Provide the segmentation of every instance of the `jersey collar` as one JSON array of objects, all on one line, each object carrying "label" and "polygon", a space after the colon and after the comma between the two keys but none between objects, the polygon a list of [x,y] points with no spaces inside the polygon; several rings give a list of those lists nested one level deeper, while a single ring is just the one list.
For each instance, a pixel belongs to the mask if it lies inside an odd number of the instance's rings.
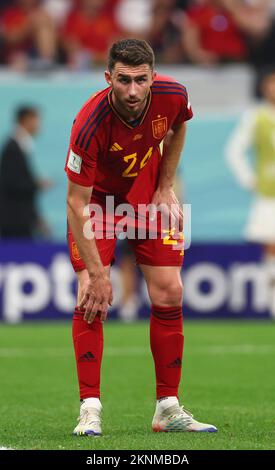
[{"label": "jersey collar", "polygon": [[[119,118],[121,122],[129,128],[131,129],[135,129],[140,126],[143,122],[146,116],[151,103],[152,93],[150,88],[148,99],[147,97],[147,103],[143,111],[141,116],[139,117],[140,121],[139,121],[138,125],[132,125],[128,122],[124,120],[122,116],[120,115],[116,109],[113,104],[111,95],[112,93],[112,87],[108,94],[108,98],[109,104],[115,115]],[[133,122],[133,123],[137,121],[137,118],[136,120],[131,121]]]}]

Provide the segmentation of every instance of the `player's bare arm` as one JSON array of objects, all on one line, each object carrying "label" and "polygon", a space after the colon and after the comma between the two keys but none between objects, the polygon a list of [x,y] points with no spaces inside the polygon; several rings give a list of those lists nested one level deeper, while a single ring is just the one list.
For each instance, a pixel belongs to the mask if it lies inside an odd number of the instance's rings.
[{"label": "player's bare arm", "polygon": [[89,204],[92,191],[92,188],[83,187],[68,180],[67,211],[69,224],[74,236],[77,246],[82,257],[85,262],[89,277],[87,283],[83,287],[83,295],[79,307],[85,309],[85,320],[91,324],[98,312],[102,321],[106,320],[108,307],[112,302],[112,288],[110,280],[106,270],[102,264],[96,245],[95,239],[89,239],[84,236],[83,229],[84,224],[89,221],[89,216],[83,216],[84,208]]},{"label": "player's bare arm", "polygon": [[[173,131],[169,136],[168,144],[164,145],[163,155],[161,163],[159,183],[158,187],[153,196],[152,203],[156,206],[164,203],[170,208],[172,219],[179,220],[179,227],[181,231],[183,228],[183,213],[173,188],[177,168],[184,145],[186,132],[186,124],[185,122],[173,128]],[[155,216],[153,212],[152,217]]]}]

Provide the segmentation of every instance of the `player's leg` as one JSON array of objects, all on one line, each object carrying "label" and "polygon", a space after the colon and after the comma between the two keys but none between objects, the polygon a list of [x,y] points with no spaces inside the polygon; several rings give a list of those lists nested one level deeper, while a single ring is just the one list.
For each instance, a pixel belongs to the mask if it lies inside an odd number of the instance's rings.
[{"label": "player's leg", "polygon": [[[102,434],[100,417],[102,406],[100,400],[100,389],[101,367],[103,351],[103,324],[98,315],[91,324],[84,320],[84,316],[85,312],[76,307],[73,318],[73,326],[72,331],[78,378],[81,404],[80,411],[79,423],[74,430],[74,435],[84,435],[97,436]],[[89,279],[87,269],[77,272],[78,282],[77,304],[78,306],[82,297],[85,286]],[[104,268],[110,274],[110,266]]]},{"label": "player's leg", "polygon": [[137,280],[137,276],[136,267],[134,263],[134,256],[131,248],[126,240],[121,240],[119,243],[121,253],[120,268],[120,279],[122,292],[121,301],[121,305],[119,313],[119,318],[126,322],[134,321],[137,317],[140,302],[139,301],[139,297],[136,290]]},{"label": "player's leg", "polygon": [[[100,377],[103,348],[103,325],[98,315],[90,325],[84,318],[85,311],[78,308],[78,306],[87,282],[88,282],[88,273],[85,267],[85,264],[81,258],[71,232],[68,230],[68,244],[70,256],[73,268],[77,274],[78,282],[77,304],[73,316],[73,339],[76,362],[81,404],[80,411],[79,423],[74,430],[74,435],[83,435],[96,436],[101,435],[101,428],[100,415],[101,411],[100,394]],[[115,243],[115,239],[107,240],[97,240],[97,246],[104,268],[109,275],[111,262],[114,256]]]},{"label": "player's leg", "polygon": [[170,396],[178,397],[178,392],[181,376],[183,349],[184,340],[183,333],[183,325],[182,304],[183,290],[179,266],[158,266],[140,265],[146,281],[151,304],[150,333],[150,341],[152,353],[154,359],[156,376],[156,391],[157,399]]},{"label": "player's leg", "polygon": [[[84,318],[85,312],[76,307],[73,318],[73,326],[72,330],[74,347],[78,374],[80,399],[83,400],[89,398],[96,398],[100,399],[100,372],[103,350],[103,324],[98,314],[90,325]],[[82,297],[85,286],[89,279],[87,269],[77,272],[78,282],[78,287],[77,304],[78,306]],[[104,268],[109,276],[110,270],[110,265]]]},{"label": "player's leg", "polygon": [[176,241],[159,238],[133,242],[136,255],[136,260],[143,272],[146,281],[151,303],[150,336],[151,348],[155,366],[157,403],[152,425],[154,431],[207,431],[212,432],[216,431],[215,426],[200,423],[194,419],[192,415],[179,405],[178,392],[181,376],[184,339],[183,334],[183,323],[182,304],[183,290],[180,272],[183,260],[182,241]]},{"label": "player's leg", "polygon": [[181,376],[183,349],[184,340],[183,331],[182,298],[183,292],[179,266],[157,266],[141,265],[146,281],[150,298],[152,305],[150,327],[150,343],[155,365],[157,401],[155,413],[152,424],[153,431],[158,432],[182,431],[213,432],[217,430],[215,426],[196,421],[190,413],[182,407],[179,406],[178,392]]}]

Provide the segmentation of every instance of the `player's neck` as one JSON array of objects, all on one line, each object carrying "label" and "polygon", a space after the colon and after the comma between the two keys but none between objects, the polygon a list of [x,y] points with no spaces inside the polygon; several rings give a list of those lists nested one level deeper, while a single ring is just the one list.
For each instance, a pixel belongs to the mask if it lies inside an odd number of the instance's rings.
[{"label": "player's neck", "polygon": [[144,102],[142,107],[141,108],[138,113],[130,113],[120,104],[116,98],[115,94],[112,92],[110,95],[111,102],[116,111],[121,117],[124,121],[129,122],[136,120],[142,115],[148,103],[149,97],[148,95],[147,99]]}]

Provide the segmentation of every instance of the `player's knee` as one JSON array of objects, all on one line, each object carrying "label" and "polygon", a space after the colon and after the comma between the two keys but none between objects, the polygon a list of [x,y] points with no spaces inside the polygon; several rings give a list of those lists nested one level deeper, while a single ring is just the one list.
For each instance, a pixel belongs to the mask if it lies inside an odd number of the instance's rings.
[{"label": "player's knee", "polygon": [[183,287],[181,281],[174,281],[176,282],[167,283],[163,285],[160,283],[152,285],[149,289],[149,294],[151,301],[153,305],[166,306],[177,306],[182,304],[183,296]]}]

